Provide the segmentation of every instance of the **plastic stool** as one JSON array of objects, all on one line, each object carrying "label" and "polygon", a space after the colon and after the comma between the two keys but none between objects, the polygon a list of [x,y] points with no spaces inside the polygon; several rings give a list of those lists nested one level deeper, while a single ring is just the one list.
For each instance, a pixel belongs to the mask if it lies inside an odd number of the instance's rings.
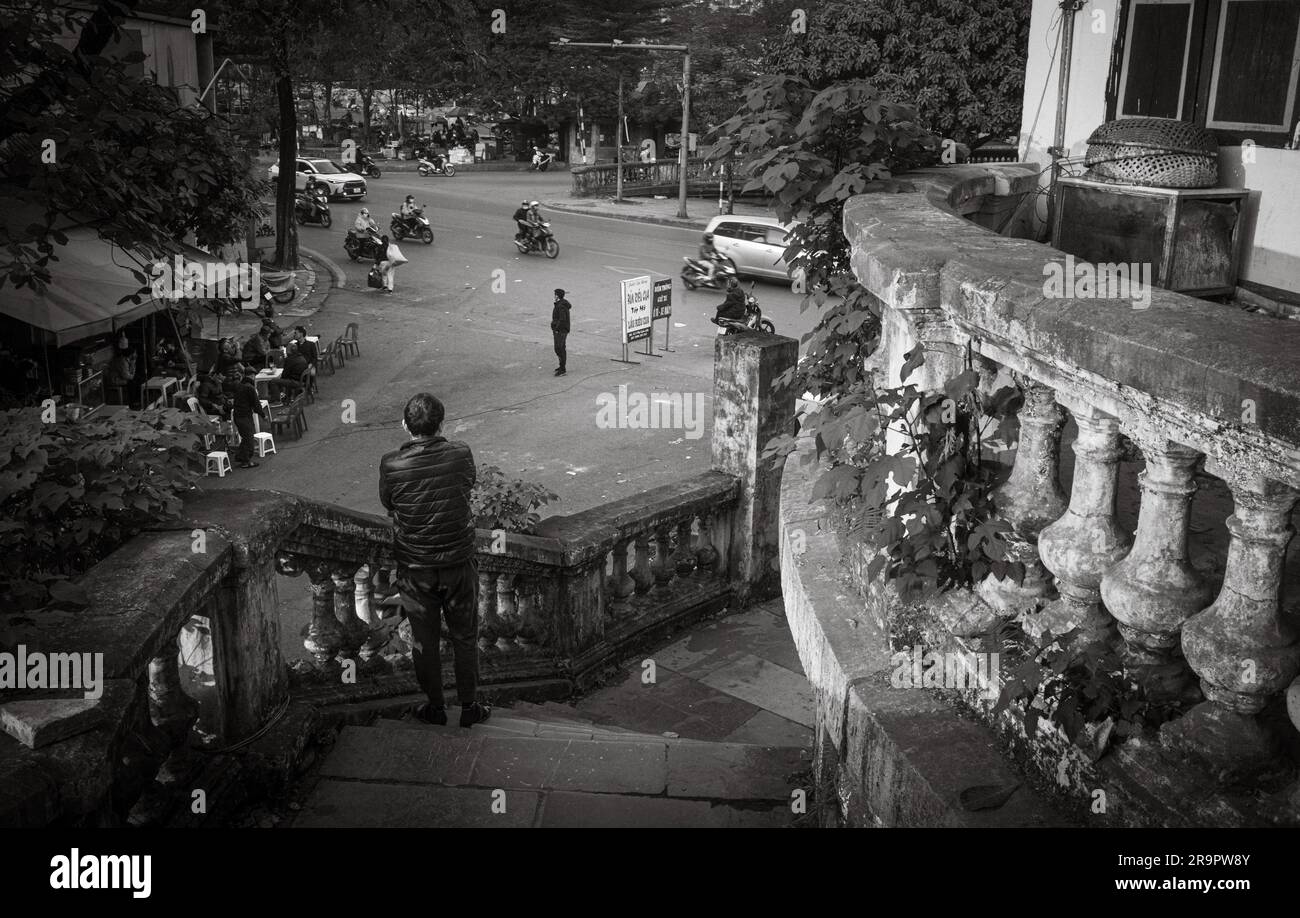
[{"label": "plastic stool", "polygon": [[223,478],[227,471],[232,471],[232,467],[228,453],[224,451],[213,451],[206,454],[206,475],[210,475],[215,472],[219,477]]},{"label": "plastic stool", "polygon": [[254,422],[255,430],[254,439],[255,441],[254,446],[257,452],[259,458],[264,458],[268,453],[277,454],[272,434],[268,432],[262,432],[260,429],[260,422],[258,417],[254,415]]}]

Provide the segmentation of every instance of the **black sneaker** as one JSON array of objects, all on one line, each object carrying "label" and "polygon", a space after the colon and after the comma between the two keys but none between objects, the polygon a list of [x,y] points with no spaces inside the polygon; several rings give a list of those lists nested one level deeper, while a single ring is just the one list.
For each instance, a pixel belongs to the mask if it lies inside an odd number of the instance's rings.
[{"label": "black sneaker", "polygon": [[488,720],[491,715],[491,706],[476,702],[468,706],[462,706],[460,718],[460,726],[464,728],[469,727],[477,723],[482,723]]},{"label": "black sneaker", "polygon": [[426,702],[417,706],[412,713],[413,718],[423,723],[441,726],[447,725],[448,719],[445,707],[434,707]]},{"label": "black sneaker", "polygon": [[557,376],[562,376],[566,375],[566,370],[562,368],[555,370],[554,375]]}]

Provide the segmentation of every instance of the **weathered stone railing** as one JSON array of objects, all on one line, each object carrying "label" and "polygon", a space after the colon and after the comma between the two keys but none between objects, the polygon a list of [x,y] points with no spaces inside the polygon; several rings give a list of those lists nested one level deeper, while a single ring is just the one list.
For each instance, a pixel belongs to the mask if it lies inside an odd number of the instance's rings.
[{"label": "weathered stone railing", "polygon": [[[674,160],[655,160],[651,163],[627,162],[622,164],[624,192],[630,194],[670,193],[678,190],[680,179],[680,163]],[[572,196],[591,196],[612,194],[616,191],[619,166],[615,162],[575,166],[570,169],[573,184],[571,192]],[[700,159],[690,159],[687,164],[688,191],[699,192],[715,187],[717,164]]]},{"label": "weathered stone railing", "polygon": [[[176,809],[176,788],[204,787],[210,804],[230,785],[288,781],[320,705],[414,692],[395,599],[391,522],[375,516],[281,492],[219,490],[188,499],[181,519],[135,537],[91,570],[81,581],[92,602],[85,610],[32,613],[28,649],[62,653],[104,653],[105,685],[100,703],[80,711],[39,697],[25,712],[42,736],[31,745],[0,735],[0,825],[149,823]],[[587,684],[601,669],[674,629],[733,604],[768,598],[778,589],[776,507],[781,470],[760,447],[793,416],[793,394],[770,385],[795,360],[797,342],[773,336],[743,335],[717,338],[713,470],[585,512],[544,520],[536,537],[478,531],[481,684],[491,692],[566,694]],[[290,668],[282,651],[280,577],[300,574],[310,585],[313,609],[303,637],[311,662]]]},{"label": "weathered stone railing", "polygon": [[[728,561],[734,508],[741,489],[737,478],[720,472],[711,472],[579,514],[547,519],[535,537],[479,529],[477,537],[480,666],[484,685],[552,681],[565,692],[584,685],[592,669],[632,647],[643,633],[717,610],[731,598],[734,586]],[[379,654],[391,636],[383,620],[399,615],[391,524],[381,518],[308,503],[302,507],[302,523],[281,540],[277,554],[277,571],[292,576],[307,574],[314,608],[303,642],[314,663],[309,675],[337,687],[342,661],[355,661],[361,671],[385,672],[409,660],[409,630],[400,629],[396,653]],[[441,653],[450,661],[450,646],[444,639]]]},{"label": "weathered stone railing", "polygon": [[[1091,639],[1109,642],[1121,652],[1127,674],[1145,687],[1148,699],[1197,703],[1159,731],[1167,768],[1199,767],[1218,779],[1242,780],[1293,770],[1274,719],[1260,714],[1282,707],[1280,695],[1300,672],[1300,638],[1280,599],[1292,509],[1300,495],[1300,325],[1161,290],[1150,290],[1150,301],[1048,297],[1044,266],[1064,262],[1064,254],[1039,243],[994,234],[960,216],[982,207],[989,195],[1019,193],[1033,166],[988,166],[937,170],[916,176],[912,193],[864,195],[849,202],[843,215],[857,277],[883,305],[883,341],[873,363],[884,385],[898,385],[904,354],[920,343],[927,359],[905,382],[936,389],[973,362],[988,390],[1014,379],[1025,395],[1012,475],[995,496],[999,512],[1012,527],[1012,556],[1028,567],[1023,584],[989,577],[971,597],[947,597],[934,610],[957,638],[974,638],[1001,617],[1015,615],[1029,635],[1079,628]],[[1202,458],[1205,471],[1225,482],[1234,502],[1221,585],[1190,564],[1188,553],[1189,508]],[[1133,537],[1116,520],[1116,496],[1122,433],[1140,448],[1147,466],[1140,478],[1140,513]],[[1058,480],[1061,437],[1068,413],[1075,425],[1073,490],[1066,496]],[[1160,817],[1135,804],[1124,820]],[[1164,782],[1165,794],[1186,793],[1186,783]],[[828,718],[843,710],[843,699],[829,701]],[[1222,805],[1214,819],[1250,821],[1246,815],[1225,816]],[[1179,799],[1167,799],[1167,814],[1178,813]],[[847,737],[832,720],[829,736]]]}]

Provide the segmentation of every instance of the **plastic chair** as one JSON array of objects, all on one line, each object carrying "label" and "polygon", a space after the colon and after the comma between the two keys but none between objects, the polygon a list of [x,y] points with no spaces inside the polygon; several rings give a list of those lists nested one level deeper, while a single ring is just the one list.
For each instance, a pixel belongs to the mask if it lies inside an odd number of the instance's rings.
[{"label": "plastic chair", "polygon": [[215,473],[223,479],[227,471],[232,471],[232,467],[228,453],[224,451],[213,451],[206,454],[206,475],[211,475]]},{"label": "plastic chair", "polygon": [[351,322],[347,324],[344,334],[339,340],[343,348],[351,355],[359,357],[359,323],[355,322]]},{"label": "plastic chair", "polygon": [[255,441],[254,446],[256,452],[259,458],[264,458],[268,453],[277,454],[273,436],[270,432],[263,432],[260,428],[260,417],[254,414],[253,418],[255,431],[254,437]]},{"label": "plastic chair", "polygon": [[343,336],[341,335],[332,342],[331,348],[340,367],[346,367],[346,356],[347,348],[343,341]]}]

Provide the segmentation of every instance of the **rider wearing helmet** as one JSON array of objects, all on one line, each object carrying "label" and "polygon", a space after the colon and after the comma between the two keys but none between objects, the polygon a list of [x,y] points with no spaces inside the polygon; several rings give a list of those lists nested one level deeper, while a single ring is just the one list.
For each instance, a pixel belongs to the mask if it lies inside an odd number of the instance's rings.
[{"label": "rider wearing helmet", "polygon": [[378,237],[379,231],[377,223],[371,216],[367,208],[363,207],[359,212],[354,222],[354,228],[358,234],[369,234]]},{"label": "rider wearing helmet", "polygon": [[528,223],[529,217],[529,202],[525,199],[512,215],[512,219],[516,222],[518,230],[516,234],[516,239],[523,239],[531,234],[531,230]]},{"label": "rider wearing helmet", "polygon": [[415,232],[415,218],[423,209],[415,203],[414,195],[408,194],[400,207],[400,217],[409,234]]},{"label": "rider wearing helmet", "polygon": [[746,300],[738,280],[734,276],[728,278],[726,285],[726,297],[723,303],[718,306],[713,322],[721,326],[724,321],[743,322],[746,317]]}]

